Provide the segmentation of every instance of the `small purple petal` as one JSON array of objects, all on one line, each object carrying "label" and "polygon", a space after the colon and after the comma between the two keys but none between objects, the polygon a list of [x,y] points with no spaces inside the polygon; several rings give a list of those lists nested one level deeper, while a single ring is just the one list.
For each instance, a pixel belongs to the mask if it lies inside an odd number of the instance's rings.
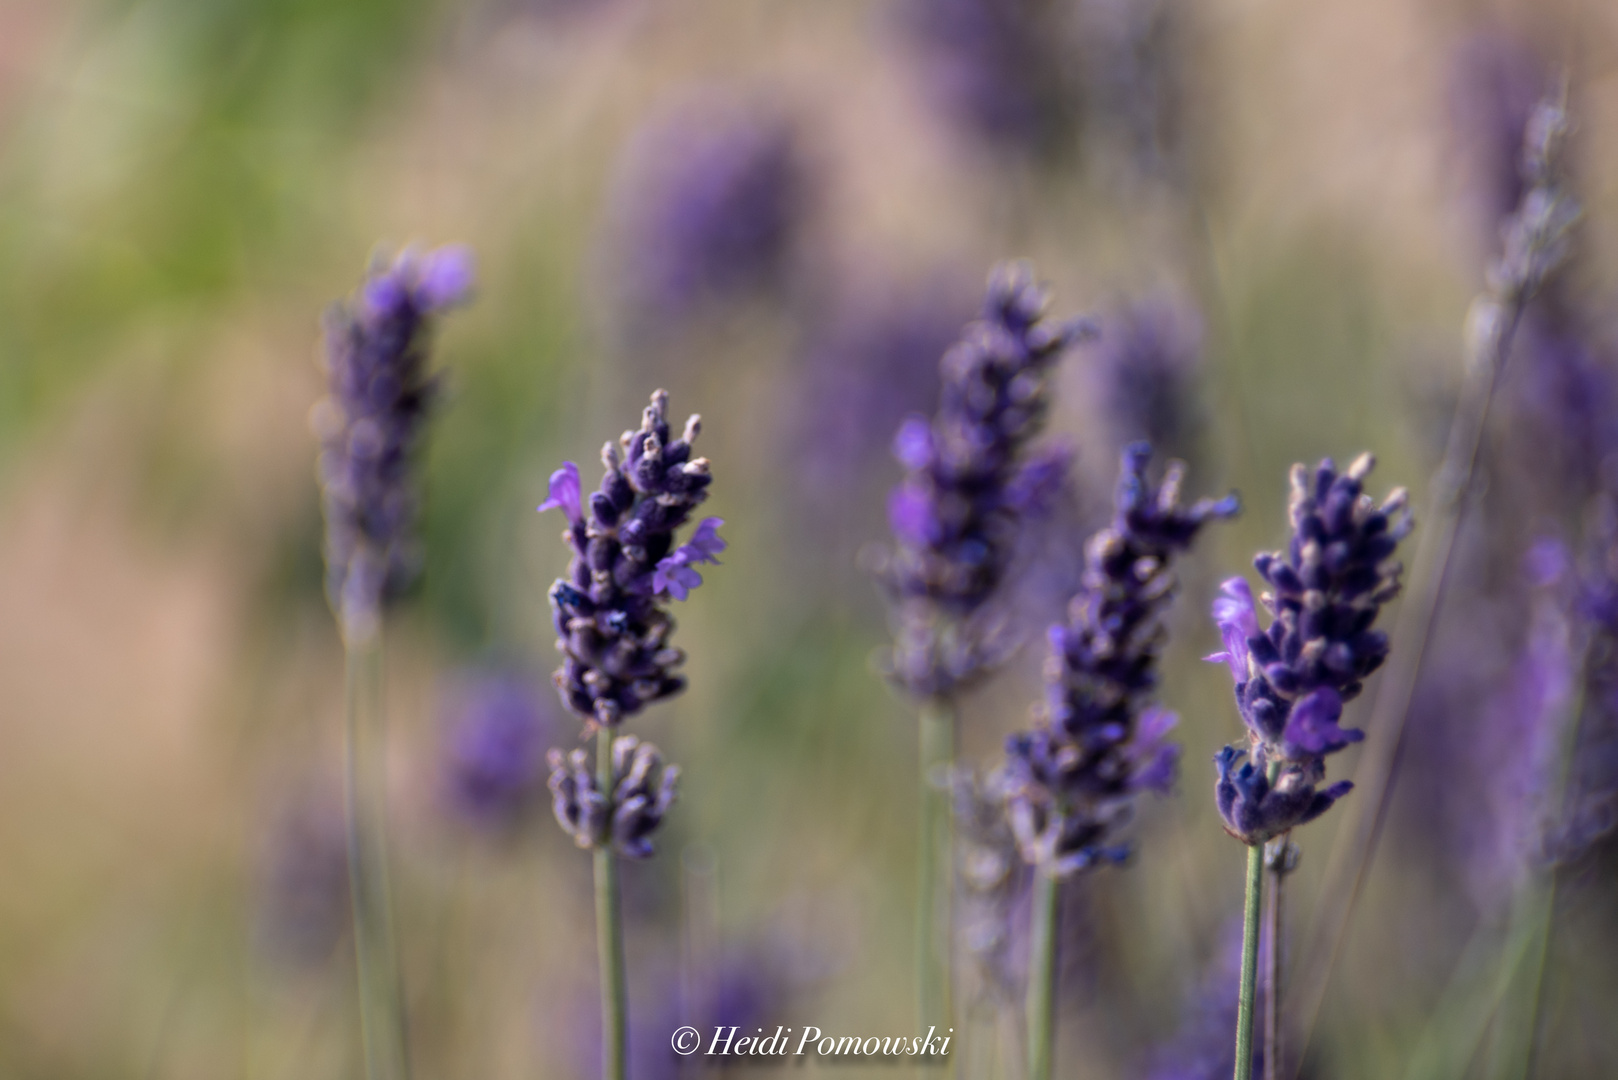
[{"label": "small purple petal", "polygon": [[463,303],[470,296],[475,280],[474,263],[470,249],[462,245],[449,245],[435,250],[421,259],[417,289],[418,301],[424,310],[437,311]]},{"label": "small purple petal", "polygon": [[1247,680],[1249,661],[1248,638],[1257,635],[1259,631],[1252,592],[1245,578],[1235,577],[1224,582],[1221,587],[1224,596],[1216,599],[1211,606],[1212,616],[1219,628],[1225,644],[1225,651],[1206,656],[1204,660],[1225,662],[1229,666],[1234,680],[1239,684]]},{"label": "small purple petal", "polygon": [[925,418],[912,416],[903,423],[895,437],[893,445],[893,454],[907,470],[918,471],[927,467],[933,459],[933,444],[930,424]]},{"label": "small purple petal", "polygon": [[1336,691],[1327,686],[1314,691],[1303,698],[1294,706],[1283,734],[1283,742],[1289,756],[1322,755],[1334,752],[1363,739],[1364,733],[1356,729],[1343,729],[1336,723],[1342,712],[1342,700]]},{"label": "small purple petal", "polygon": [[539,512],[560,508],[575,525],[583,522],[580,479],[577,467],[573,462],[564,462],[563,466],[552,474],[549,481],[549,497],[537,508]]},{"label": "small purple petal", "polygon": [[930,542],[935,531],[935,522],[927,492],[912,484],[905,484],[894,490],[889,499],[888,509],[891,530],[903,540],[919,545]]},{"label": "small purple petal", "polygon": [[702,520],[687,544],[683,545],[681,549],[689,552],[689,562],[704,562],[719,566],[716,555],[727,548],[727,542],[718,535],[717,528],[724,524],[723,519],[710,517]]}]

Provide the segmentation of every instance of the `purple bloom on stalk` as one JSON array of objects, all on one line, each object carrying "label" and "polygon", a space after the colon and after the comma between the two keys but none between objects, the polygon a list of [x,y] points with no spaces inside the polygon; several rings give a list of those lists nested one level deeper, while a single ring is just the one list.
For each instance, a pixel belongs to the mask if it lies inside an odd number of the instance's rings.
[{"label": "purple bloom on stalk", "polygon": [[614,218],[622,224],[617,287],[630,319],[645,331],[658,332],[708,299],[732,297],[776,285],[789,269],[808,201],[809,185],[794,123],[769,109],[698,101],[655,120],[635,136],[617,171]]},{"label": "purple bloom on stalk", "polygon": [[657,748],[632,736],[620,736],[612,742],[613,792],[603,793],[598,788],[591,755],[579,748],[566,755],[553,748],[547,756],[551,771],[549,786],[553,796],[553,809],[558,822],[581,849],[609,846],[625,857],[644,859],[652,855],[651,835],[657,830],[676,796],[679,766],[665,764]]},{"label": "purple bloom on stalk", "polygon": [[543,749],[549,726],[530,687],[518,678],[502,674],[484,674],[459,691],[453,704],[445,751],[445,771],[449,795],[455,808],[475,823],[508,827],[521,815],[541,787],[544,765]]},{"label": "purple bloom on stalk", "polygon": [[1059,29],[1038,4],[1023,0],[909,0],[900,9],[900,27],[919,60],[926,90],[938,110],[986,143],[1042,157],[1059,149],[1061,138],[1075,127],[1077,102]]},{"label": "purple bloom on stalk", "polygon": [[1143,789],[1165,790],[1172,782],[1179,749],[1164,741],[1175,715],[1148,703],[1157,681],[1156,665],[1166,634],[1162,621],[1175,587],[1172,558],[1188,549],[1206,521],[1234,516],[1238,509],[1237,497],[1199,500],[1188,508],[1179,504],[1184,465],[1172,463],[1155,488],[1145,477],[1151,448],[1137,443],[1124,452],[1113,523],[1090,538],[1080,591],[1070,603],[1067,623],[1050,628],[1052,655],[1046,666],[1047,698],[1042,721],[1034,730],[1007,739],[1010,820],[1025,860],[1063,874],[1127,857],[1128,848],[1112,841],[1129,814],[1135,793]]},{"label": "purple bloom on stalk", "polygon": [[436,379],[427,372],[429,334],[435,315],[467,299],[472,285],[471,255],[462,247],[444,247],[424,254],[407,248],[390,265],[373,267],[354,300],[334,306],[326,319],[326,359],[331,389],[311,416],[322,445],[318,466],[326,521],[325,549],[327,594],[347,638],[366,639],[377,631],[384,601],[411,584],[422,562],[414,535],[419,501],[412,473],[423,427],[436,391]]},{"label": "purple bloom on stalk", "polygon": [[1343,704],[1358,695],[1365,679],[1384,662],[1388,649],[1387,635],[1372,628],[1380,607],[1398,593],[1401,566],[1391,559],[1398,543],[1412,528],[1405,490],[1397,489],[1378,507],[1363,491],[1363,480],[1375,463],[1367,453],[1340,474],[1328,458],[1312,472],[1294,465],[1289,513],[1294,533],[1287,551],[1259,554],[1254,565],[1273,589],[1259,599],[1274,617],[1268,630],[1259,633],[1249,591],[1237,579],[1227,582],[1213,612],[1228,648],[1206,659],[1228,663],[1233,673],[1239,710],[1249,733],[1250,751],[1227,747],[1216,756],[1217,801],[1228,832],[1255,845],[1319,815],[1352,786],[1344,782],[1316,792],[1325,774],[1324,757],[1362,739],[1363,733],[1338,726]]},{"label": "purple bloom on stalk", "polygon": [[553,678],[567,707],[594,725],[613,727],[648,704],[679,692],[686,684],[677,671],[685,655],[668,643],[675,623],[658,599],[666,592],[681,600],[702,580],[691,564],[713,562],[726,543],[716,534],[719,518],[704,519],[688,543],[675,550],[675,536],[706,497],[711,477],[707,459],[690,457],[701,419],[691,415],[681,436],[675,437],[667,421],[667,392],[654,392],[639,429],[602,448],[605,476],[584,507],[578,488],[576,468],[570,462],[551,476],[551,497],[539,509],[561,508],[570,518],[564,536],[574,553],[566,577],[556,581],[549,592],[563,660]]},{"label": "purple bloom on stalk", "polygon": [[970,680],[991,662],[993,650],[971,624],[1002,583],[1017,547],[1021,525],[1063,472],[1062,463],[1048,456],[1027,457],[1027,447],[1042,425],[1047,407],[1046,374],[1069,346],[1094,332],[1083,319],[1055,325],[1041,320],[1047,298],[1024,263],[999,266],[991,276],[982,319],[973,323],[941,360],[942,387],[939,410],[931,420],[914,416],[902,425],[893,447],[907,473],[888,504],[896,542],[883,577],[900,607],[901,629],[892,660],[894,679],[917,696],[941,695]]}]

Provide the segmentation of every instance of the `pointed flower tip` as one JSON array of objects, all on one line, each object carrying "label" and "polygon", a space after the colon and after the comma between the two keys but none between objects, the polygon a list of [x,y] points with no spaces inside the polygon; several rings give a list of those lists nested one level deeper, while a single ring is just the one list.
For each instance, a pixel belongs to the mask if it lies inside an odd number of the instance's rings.
[{"label": "pointed flower tip", "polygon": [[580,479],[577,466],[569,461],[550,475],[548,498],[537,507],[538,513],[560,508],[574,524],[582,523],[583,517]]},{"label": "pointed flower tip", "polygon": [[418,271],[417,288],[419,301],[425,310],[438,311],[464,303],[470,298],[475,285],[475,264],[470,247],[456,244],[443,246],[422,257]]}]

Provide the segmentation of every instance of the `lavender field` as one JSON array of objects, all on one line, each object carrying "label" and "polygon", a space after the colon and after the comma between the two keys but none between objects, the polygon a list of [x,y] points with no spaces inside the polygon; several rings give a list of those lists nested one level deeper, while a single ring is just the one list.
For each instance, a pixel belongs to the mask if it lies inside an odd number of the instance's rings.
[{"label": "lavender field", "polygon": [[0,14],[0,1077],[210,1080],[672,1080],[783,1069],[942,1080],[1516,1080],[1618,1076],[1618,6],[1596,0],[1293,4],[1175,0],[2,0]]}]

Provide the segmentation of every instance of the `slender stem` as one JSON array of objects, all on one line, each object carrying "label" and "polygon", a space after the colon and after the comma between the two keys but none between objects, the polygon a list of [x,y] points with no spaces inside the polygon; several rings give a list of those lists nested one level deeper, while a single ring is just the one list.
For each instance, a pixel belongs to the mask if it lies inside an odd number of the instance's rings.
[{"label": "slender stem", "polygon": [[[595,901],[602,1000],[603,1080],[624,1080],[626,1065],[626,1027],[627,1007],[620,896],[617,857],[609,842],[594,850]],[[613,793],[612,736],[609,729],[600,728],[597,735],[597,788],[611,800]]]},{"label": "slender stem", "polygon": [[346,789],[347,843],[363,1053],[367,1080],[408,1080],[409,1070],[402,992],[393,929],[386,859],[385,728],[382,699],[382,645],[380,631],[366,638],[346,641]]},{"label": "slender stem", "polygon": [[1060,880],[1042,865],[1035,872],[1027,1000],[1028,1050],[1028,1080],[1050,1080],[1052,1073],[1054,1038],[1055,968]]},{"label": "slender stem", "polygon": [[953,1018],[951,986],[953,862],[953,822],[949,785],[945,781],[953,768],[957,714],[952,699],[937,696],[924,703],[919,720],[919,829],[918,878],[916,902],[918,1020],[923,1031],[930,1024],[948,1028]]},{"label": "slender stem", "polygon": [[1264,849],[1265,865],[1269,882],[1268,896],[1264,908],[1264,939],[1268,944],[1265,985],[1263,1057],[1263,1080],[1279,1080],[1282,1073],[1283,1039],[1281,1007],[1283,996],[1284,922],[1283,905],[1284,881],[1297,864],[1297,848],[1290,841],[1288,833],[1270,842]]},{"label": "slender stem", "polygon": [[1260,916],[1264,861],[1262,845],[1249,845],[1247,855],[1246,895],[1244,913],[1242,963],[1238,1003],[1234,1080],[1252,1080],[1253,1034],[1257,977]]}]

